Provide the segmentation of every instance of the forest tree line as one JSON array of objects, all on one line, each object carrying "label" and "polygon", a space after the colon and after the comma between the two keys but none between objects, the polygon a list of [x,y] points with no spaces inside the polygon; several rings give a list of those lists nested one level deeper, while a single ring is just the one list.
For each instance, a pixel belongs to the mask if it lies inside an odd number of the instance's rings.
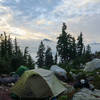
[{"label": "forest tree line", "polygon": [[28,47],[25,47],[24,51],[23,53],[21,49],[20,48],[20,47],[17,42],[17,40],[15,37],[14,41],[12,41],[11,36],[4,32],[4,34],[1,34],[0,37],[0,73],[8,73],[13,71],[17,71],[16,70],[20,65],[24,65],[30,67],[28,68],[33,68],[34,66],[34,62],[31,56],[28,52]]},{"label": "forest tree line", "polygon": [[[54,59],[51,57],[53,57],[52,55],[52,51],[50,47],[48,49],[45,54],[45,50],[43,42],[41,42],[37,53],[37,63],[39,67],[44,66],[50,68],[51,65],[53,64],[57,64],[63,66],[64,66],[65,70],[67,65],[68,66],[75,68],[80,68],[80,66],[93,59],[93,55],[91,51],[91,48],[88,44],[85,48],[85,45],[83,41],[83,36],[82,31],[80,34],[77,39],[77,41],[70,33],[66,32],[67,30],[67,26],[64,22],[62,28],[62,32],[57,38],[57,47],[56,45],[57,52],[55,56],[54,55]],[[59,57],[59,62],[57,62],[57,61]]]},{"label": "forest tree line", "polygon": [[34,65],[37,64],[38,66],[39,67],[49,69],[51,65],[57,64],[63,66],[70,66],[74,68],[80,68],[81,65],[84,64],[89,61],[96,57],[100,57],[100,52],[95,52],[97,53],[93,54],[92,55],[91,48],[89,45],[85,46],[83,40],[83,36],[82,31],[76,40],[71,34],[67,32],[67,26],[64,22],[62,28],[62,32],[57,38],[57,47],[56,45],[57,50],[55,56],[52,54],[52,50],[48,45],[47,49],[46,49],[44,44],[42,40],[40,44],[41,45],[39,45],[36,58],[37,60],[36,62],[34,61],[28,51],[28,47],[25,47],[24,51],[21,50],[19,45],[18,45],[16,37],[13,41],[11,38],[11,36],[6,33],[0,35],[0,73],[9,73],[15,71],[21,65],[27,66],[30,69],[34,68]]}]

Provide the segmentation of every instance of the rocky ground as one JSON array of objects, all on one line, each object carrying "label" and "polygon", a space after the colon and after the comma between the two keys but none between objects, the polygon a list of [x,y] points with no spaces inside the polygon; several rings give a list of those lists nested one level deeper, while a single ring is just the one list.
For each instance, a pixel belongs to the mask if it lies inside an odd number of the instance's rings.
[{"label": "rocky ground", "polygon": [[89,90],[89,89],[84,88],[82,89],[76,93],[74,95],[72,99],[73,100],[100,100],[100,90],[95,89],[94,91]]}]

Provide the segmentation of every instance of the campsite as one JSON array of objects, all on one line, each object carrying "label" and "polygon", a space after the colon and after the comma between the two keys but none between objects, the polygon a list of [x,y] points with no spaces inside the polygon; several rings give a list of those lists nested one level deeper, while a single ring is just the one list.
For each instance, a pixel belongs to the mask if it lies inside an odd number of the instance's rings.
[{"label": "campsite", "polygon": [[[66,33],[67,26],[64,22],[62,28],[62,33],[58,38],[57,47],[56,45],[57,51],[57,52],[54,57],[52,53],[52,50],[48,45],[46,49],[43,41],[41,41],[37,52],[36,61],[33,60],[31,56],[28,52],[28,47],[25,47],[24,52],[22,52],[17,43],[16,37],[14,41],[15,43],[14,45],[10,40],[10,36],[6,34],[7,33],[1,34],[0,57],[0,66],[3,70],[0,70],[0,100],[100,100],[100,52],[91,53],[91,47],[88,45],[86,48],[85,46],[82,40],[83,40],[82,34],[81,32],[76,43],[73,37]],[[64,42],[63,40],[64,37]],[[12,44],[12,49],[11,47]]]},{"label": "campsite", "polygon": [[100,0],[0,0],[0,100],[100,100]]},{"label": "campsite", "polygon": [[[66,80],[69,78],[67,78],[68,76],[65,77],[65,73],[67,73],[64,69],[59,67],[60,66],[54,65],[52,66],[51,66],[50,70],[39,68],[29,70],[26,66],[21,66],[16,70],[16,74],[17,74],[16,76],[15,73],[9,77],[3,76],[7,78],[1,78],[0,76],[0,100],[56,100],[83,100],[100,100],[100,80],[100,72],[98,69],[98,74],[96,71],[88,72],[83,70],[83,72],[81,71],[76,74],[76,72],[75,71],[71,71],[70,74],[72,76],[73,80]],[[87,80],[91,82],[92,80],[93,89],[85,86],[81,87],[78,86],[77,88],[74,86],[77,78],[78,81],[78,77],[80,79],[84,79],[87,74]],[[95,79],[99,74],[99,80],[95,80]],[[20,76],[16,78],[17,75]],[[100,64],[100,61],[98,58],[99,62]],[[94,62],[94,60],[90,62]],[[96,60],[95,63],[97,63]],[[13,79],[14,77],[15,79],[15,80]],[[83,95],[84,93],[85,97]],[[75,74],[74,76],[72,75]],[[94,83],[96,82],[97,84]],[[80,93],[80,97],[79,95]]]},{"label": "campsite", "polygon": [[[70,34],[67,34],[66,31],[67,27],[65,23],[63,23],[62,30],[62,34],[59,36],[56,48],[57,48],[57,52],[55,56],[55,58],[52,54],[52,49],[49,47],[45,48],[43,41],[40,42],[40,44],[38,48],[37,55],[36,57],[37,61],[34,61],[31,56],[28,52],[28,47],[25,47],[24,52],[21,52],[21,50],[18,45],[15,37],[15,44],[13,44],[10,40],[10,35],[9,37],[6,33],[2,34],[1,33],[0,58],[0,66],[3,70],[0,70],[0,100],[100,100],[100,52],[91,53],[91,47],[88,45],[85,50],[83,47],[84,44],[82,40],[83,40],[82,33],[80,33],[76,44],[75,42],[71,36],[69,37]],[[65,42],[64,40],[63,42],[63,38],[67,41]],[[70,44],[67,44],[69,41],[70,40]],[[13,48],[9,48],[11,47],[11,44]]]}]

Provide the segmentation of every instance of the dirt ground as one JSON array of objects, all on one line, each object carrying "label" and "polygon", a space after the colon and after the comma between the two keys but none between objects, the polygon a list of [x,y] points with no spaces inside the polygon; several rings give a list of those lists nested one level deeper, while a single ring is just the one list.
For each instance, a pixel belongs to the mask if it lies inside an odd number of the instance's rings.
[{"label": "dirt ground", "polygon": [[9,87],[5,86],[1,85],[3,86],[0,86],[0,100],[13,100],[10,98],[10,94]]}]

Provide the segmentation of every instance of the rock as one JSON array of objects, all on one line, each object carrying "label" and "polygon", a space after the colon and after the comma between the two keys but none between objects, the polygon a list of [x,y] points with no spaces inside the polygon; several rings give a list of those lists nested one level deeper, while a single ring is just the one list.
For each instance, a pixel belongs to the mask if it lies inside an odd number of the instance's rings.
[{"label": "rock", "polygon": [[100,59],[93,59],[93,60],[87,63],[86,64],[85,69],[84,67],[84,71],[89,71],[90,72],[100,68]]},{"label": "rock", "polygon": [[100,90],[96,90],[96,89],[93,91],[90,90],[86,88],[81,89],[79,92],[78,92],[74,94],[72,100],[100,100]]}]

